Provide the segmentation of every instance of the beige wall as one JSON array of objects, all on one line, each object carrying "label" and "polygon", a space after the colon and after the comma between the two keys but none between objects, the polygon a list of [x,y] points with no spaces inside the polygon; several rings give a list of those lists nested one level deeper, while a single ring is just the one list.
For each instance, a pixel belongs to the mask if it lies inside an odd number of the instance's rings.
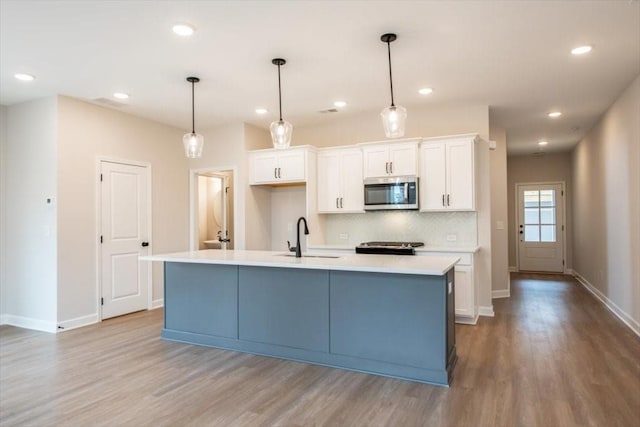
[{"label": "beige wall", "polygon": [[494,297],[500,296],[505,297],[510,295],[509,274],[508,269],[509,265],[508,254],[508,236],[509,222],[507,203],[507,159],[506,146],[507,138],[505,130],[496,126],[491,126],[490,137],[496,144],[496,148],[490,152],[491,172],[491,221],[492,283],[492,293]]},{"label": "beige wall", "polygon": [[573,249],[572,237],[574,232],[573,221],[573,205],[572,201],[573,185],[571,153],[559,153],[547,154],[543,156],[509,156],[507,163],[507,181],[508,211],[509,225],[508,230],[509,252],[509,266],[514,269],[518,265],[516,249],[517,240],[516,197],[516,184],[547,182],[564,182],[565,186],[566,250],[566,269],[572,269]]},{"label": "beige wall", "polygon": [[[3,232],[6,248],[3,268],[5,281],[4,292],[6,321],[11,324],[55,332],[57,317],[56,300],[57,296],[56,279],[57,274],[56,221],[56,207],[59,203],[56,187],[56,119],[58,107],[56,97],[50,97],[11,106],[7,111],[6,139],[3,143],[3,175],[7,182],[3,189],[3,197],[6,204],[3,216],[6,223]],[[52,204],[46,204],[46,198],[51,198]]]},{"label": "beige wall", "polygon": [[[488,106],[484,105],[475,106],[461,105],[439,105],[408,109],[408,113],[405,137],[429,137],[469,133],[479,133],[484,140],[488,139],[489,133]],[[372,112],[340,116],[347,113],[334,113],[317,125],[299,126],[294,125],[292,140],[292,145],[313,145],[317,147],[324,147],[355,144],[362,142],[385,140],[381,119],[377,110]]]},{"label": "beige wall", "polygon": [[3,317],[6,313],[6,268],[5,264],[6,250],[6,202],[5,198],[6,186],[6,163],[7,129],[7,118],[8,108],[4,106],[0,105],[0,324],[4,323]]},{"label": "beige wall", "polygon": [[598,123],[578,145],[573,152],[574,204],[574,245],[573,270],[599,291],[598,292],[616,306],[619,313],[640,333],[640,76],[638,76],[602,117]]},{"label": "beige wall", "polygon": [[[59,97],[58,134],[58,318],[61,323],[81,320],[96,313],[98,296],[96,286],[96,234],[97,160],[99,156],[110,158],[150,163],[152,175],[152,230],[151,243],[154,254],[186,250],[188,246],[188,184],[187,163],[182,146],[182,130],[67,97]],[[161,303],[163,286],[162,266],[156,262],[153,267],[153,282],[152,299]]]}]

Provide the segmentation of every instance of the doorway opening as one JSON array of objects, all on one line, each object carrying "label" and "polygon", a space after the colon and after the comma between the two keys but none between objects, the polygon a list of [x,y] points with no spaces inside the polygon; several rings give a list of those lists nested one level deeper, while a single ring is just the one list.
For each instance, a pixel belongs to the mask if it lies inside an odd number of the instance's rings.
[{"label": "doorway opening", "polygon": [[235,245],[235,227],[234,190],[235,178],[233,169],[204,169],[192,171],[191,177],[191,229],[190,250],[218,249],[233,249]]},{"label": "doorway opening", "polygon": [[517,211],[516,216],[516,234],[517,242],[516,247],[519,271],[565,273],[565,191],[563,182],[553,182],[551,183],[536,183],[516,184]]}]

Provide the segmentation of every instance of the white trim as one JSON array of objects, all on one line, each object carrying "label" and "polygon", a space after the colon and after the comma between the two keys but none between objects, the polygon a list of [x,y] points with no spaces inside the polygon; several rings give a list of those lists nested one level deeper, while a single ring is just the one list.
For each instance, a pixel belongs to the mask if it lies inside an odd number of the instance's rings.
[{"label": "white trim", "polygon": [[[562,218],[563,222],[562,226],[563,248],[563,265],[564,271],[566,271],[567,259],[567,231],[566,208],[566,198],[568,197],[566,188],[565,181],[544,181],[540,182],[535,182],[515,183],[515,217],[514,221],[515,233],[516,264],[515,268],[516,268],[515,272],[519,271],[519,244],[518,240],[519,230],[519,215],[520,211],[519,202],[519,186],[538,185],[555,185],[560,184],[562,193]],[[511,271],[511,265],[508,270]]]},{"label": "white trim", "polygon": [[455,323],[460,324],[472,325],[476,325],[478,321],[478,315],[473,316],[475,317],[460,316],[456,316],[455,319]]},{"label": "white trim", "polygon": [[154,310],[155,309],[164,307],[164,299],[162,298],[154,300],[153,299],[150,310]]},{"label": "white trim", "polygon": [[510,289],[505,289],[501,290],[493,290],[492,293],[492,299],[505,298],[509,298],[510,296]]},{"label": "white trim", "polygon": [[62,332],[97,323],[101,322],[97,313],[93,314],[84,316],[60,322],[59,321],[58,327],[58,331]]},{"label": "white trim", "polygon": [[492,317],[496,316],[495,315],[493,308],[493,304],[489,306],[479,306],[478,309],[478,315],[483,316]]},{"label": "white trim", "polygon": [[[217,173],[231,171],[233,184],[233,222],[234,226],[233,235],[234,241],[232,246],[236,249],[244,249],[244,214],[240,210],[239,204],[241,200],[239,190],[243,184],[238,172],[238,166],[214,166],[210,167],[189,169],[189,251],[196,251],[199,249],[196,244],[198,231],[197,216],[197,204],[198,196],[196,192],[197,187],[196,182],[196,177],[202,173]],[[243,192],[242,197],[245,197]]]},{"label": "white trim", "polygon": [[7,315],[5,314],[1,314],[0,317],[0,325],[7,325],[8,323],[7,319]]},{"label": "white trim", "polygon": [[[101,220],[102,208],[101,204],[102,196],[102,189],[100,177],[101,173],[101,166],[103,162],[114,163],[142,167],[148,170],[147,191],[147,240],[149,244],[148,248],[149,254],[153,254],[152,217],[153,208],[152,201],[152,184],[153,176],[151,162],[124,159],[105,156],[96,156],[96,190],[95,194],[96,208],[95,240],[96,244],[96,297],[96,306],[97,322],[102,322],[102,313],[100,301],[102,296],[102,287],[101,278],[102,266],[101,262],[102,256],[100,239],[101,233]],[[151,309],[152,305],[153,281],[153,268],[150,266],[148,270],[147,283],[147,309]]]},{"label": "white trim", "polygon": [[57,326],[55,322],[46,321],[39,319],[30,318],[21,316],[17,316],[9,314],[5,314],[3,320],[3,324],[9,325],[22,328],[52,333],[57,333]]},{"label": "white trim", "polygon": [[517,266],[509,266],[508,269],[509,272],[519,272],[519,270]]},{"label": "white trim", "polygon": [[568,268],[564,270],[564,274],[568,275],[575,276],[576,273],[575,273],[573,269],[570,269]]},{"label": "white trim", "polygon": [[574,276],[583,286],[588,291],[611,312],[617,317],[637,335],[640,337],[640,323],[634,319],[594,286],[585,278],[578,273],[574,271]]}]

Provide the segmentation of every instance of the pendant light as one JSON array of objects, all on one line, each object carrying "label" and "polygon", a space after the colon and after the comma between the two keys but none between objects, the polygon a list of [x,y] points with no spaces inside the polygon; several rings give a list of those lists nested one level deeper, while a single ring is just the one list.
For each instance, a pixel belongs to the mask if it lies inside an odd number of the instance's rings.
[{"label": "pendant light", "polygon": [[195,123],[194,100],[194,88],[195,84],[201,80],[197,77],[187,77],[186,80],[191,83],[192,87],[192,132],[188,133],[183,136],[183,142],[186,156],[189,158],[200,158],[202,155],[203,145],[204,139],[202,135],[195,132]]},{"label": "pendant light", "polygon": [[386,137],[389,138],[395,138],[404,136],[405,124],[407,113],[405,108],[394,104],[393,86],[392,75],[391,62],[390,43],[396,40],[397,36],[393,33],[386,33],[381,36],[381,41],[387,43],[388,51],[389,72],[391,97],[391,105],[383,109],[381,113],[382,120]]},{"label": "pendant light", "polygon": [[280,72],[280,67],[286,63],[286,60],[281,58],[273,58],[272,63],[278,67],[278,81],[279,103],[279,114],[280,112],[279,120],[271,123],[270,128],[271,135],[274,148],[282,149],[290,147],[293,126],[290,123],[282,119],[281,83]]}]

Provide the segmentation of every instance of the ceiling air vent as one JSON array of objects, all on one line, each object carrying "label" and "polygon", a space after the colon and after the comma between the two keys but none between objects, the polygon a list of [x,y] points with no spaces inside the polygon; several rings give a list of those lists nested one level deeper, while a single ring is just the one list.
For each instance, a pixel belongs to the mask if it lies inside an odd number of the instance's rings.
[{"label": "ceiling air vent", "polygon": [[539,152],[535,152],[531,155],[538,157],[546,155],[546,152],[542,151],[537,151]]},{"label": "ceiling air vent", "polygon": [[112,100],[112,99],[101,97],[102,98],[97,98],[90,101],[96,104],[97,104],[114,108],[120,108],[127,105],[127,104],[120,102]]},{"label": "ceiling air vent", "polygon": [[328,108],[330,109],[321,110],[317,111],[322,114],[331,113],[337,113],[338,111],[338,109],[334,108]]}]

